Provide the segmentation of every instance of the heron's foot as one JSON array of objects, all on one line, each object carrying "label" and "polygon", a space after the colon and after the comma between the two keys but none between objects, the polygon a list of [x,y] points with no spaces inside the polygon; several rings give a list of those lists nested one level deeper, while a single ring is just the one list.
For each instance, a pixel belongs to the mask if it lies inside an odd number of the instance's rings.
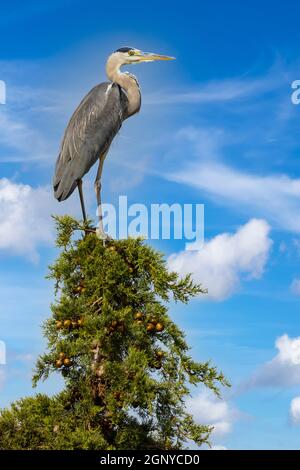
[{"label": "heron's foot", "polygon": [[105,243],[111,240],[111,237],[104,231],[103,227],[99,226],[101,227],[98,226],[95,231],[98,238],[102,240],[103,240],[103,245],[107,244]]}]

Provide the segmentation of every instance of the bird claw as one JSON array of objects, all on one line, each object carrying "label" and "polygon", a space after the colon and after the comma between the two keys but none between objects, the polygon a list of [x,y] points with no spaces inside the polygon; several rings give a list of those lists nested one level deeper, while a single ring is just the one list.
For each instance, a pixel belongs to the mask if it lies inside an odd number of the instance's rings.
[{"label": "bird claw", "polygon": [[109,241],[112,238],[110,237],[109,236],[109,235],[105,233],[102,227],[97,227],[96,230],[96,234],[99,239],[103,240],[103,244],[105,245],[105,242]]}]

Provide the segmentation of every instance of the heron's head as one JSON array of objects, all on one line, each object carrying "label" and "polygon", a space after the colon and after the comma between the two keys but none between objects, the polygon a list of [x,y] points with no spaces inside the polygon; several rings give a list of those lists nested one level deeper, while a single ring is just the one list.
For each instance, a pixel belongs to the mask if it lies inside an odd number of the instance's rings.
[{"label": "heron's head", "polygon": [[144,62],[149,62],[161,60],[173,60],[176,58],[168,56],[161,55],[154,53],[144,52],[140,50],[134,48],[128,47],[122,47],[114,52],[113,54],[119,61],[120,65],[127,64],[132,64]]}]

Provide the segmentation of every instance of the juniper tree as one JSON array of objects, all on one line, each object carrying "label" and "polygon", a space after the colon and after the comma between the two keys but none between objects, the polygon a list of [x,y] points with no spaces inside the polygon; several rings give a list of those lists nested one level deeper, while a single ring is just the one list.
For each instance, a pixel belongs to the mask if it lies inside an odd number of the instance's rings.
[{"label": "juniper tree", "polygon": [[57,260],[50,268],[49,278],[55,281],[56,299],[51,307],[52,315],[44,324],[44,334],[48,341],[47,352],[38,358],[33,384],[55,372],[61,374],[65,381],[65,390],[51,398],[41,394],[15,402],[10,409],[2,411],[0,418],[0,448],[85,449],[175,449],[184,447],[189,439],[200,445],[208,442],[212,426],[196,424],[184,406],[193,385],[202,384],[218,395],[220,386],[227,384],[225,377],[207,362],[195,362],[191,357],[184,335],[168,315],[168,302],[173,301],[187,303],[193,296],[206,293],[201,287],[193,282],[190,275],[180,278],[177,273],[168,271],[164,257],[140,239],[112,240],[103,243],[91,229],[71,217],[57,217],[57,245],[61,251]]}]

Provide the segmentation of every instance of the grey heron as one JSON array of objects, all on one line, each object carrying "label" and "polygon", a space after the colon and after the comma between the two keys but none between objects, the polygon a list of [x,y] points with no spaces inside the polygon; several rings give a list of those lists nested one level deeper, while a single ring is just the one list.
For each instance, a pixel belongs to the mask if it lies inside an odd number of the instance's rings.
[{"label": "grey heron", "polygon": [[96,85],[83,99],[71,117],[64,134],[59,155],[57,159],[53,184],[55,198],[59,201],[65,200],[72,194],[76,187],[78,188],[83,218],[86,223],[86,214],[82,186],[82,178],[98,160],[99,163],[95,183],[99,222],[97,232],[99,237],[105,238],[102,220],[101,201],[101,178],[104,161],[113,139],[118,132],[124,120],[138,112],[141,106],[141,94],[138,82],[135,76],[127,72],[120,72],[121,65],[163,60],[171,60],[175,58],[153,53],[145,53],[137,49],[129,47],[123,47],[110,54],[106,64],[106,73],[109,81]]}]

